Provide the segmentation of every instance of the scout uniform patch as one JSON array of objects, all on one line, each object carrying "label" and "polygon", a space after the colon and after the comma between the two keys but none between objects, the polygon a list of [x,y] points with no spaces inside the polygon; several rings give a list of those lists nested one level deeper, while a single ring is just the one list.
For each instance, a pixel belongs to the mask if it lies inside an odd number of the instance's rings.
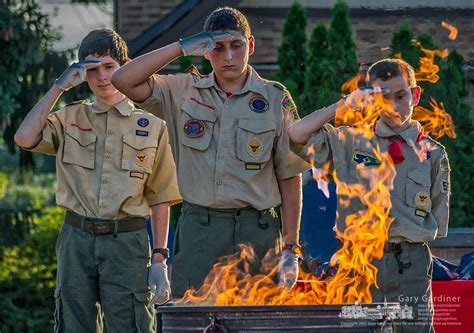
[{"label": "scout uniform patch", "polygon": [[443,157],[440,162],[440,171],[443,172],[450,172],[450,168],[448,159],[446,158],[448,157]]},{"label": "scout uniform patch", "polygon": [[245,163],[245,169],[248,170],[261,170],[261,164],[259,163]]},{"label": "scout uniform patch", "polygon": [[247,151],[250,156],[252,157],[256,157],[260,155],[261,154],[263,150],[263,146],[261,142],[258,138],[252,138],[248,143],[247,147]]},{"label": "scout uniform patch", "polygon": [[140,118],[139,120],[138,118],[137,124],[141,127],[147,127],[149,124],[149,120],[146,118]]},{"label": "scout uniform patch", "polygon": [[281,106],[283,111],[292,114],[294,120],[299,120],[299,116],[298,115],[296,106],[288,91],[285,90],[283,96],[281,100]]},{"label": "scout uniform patch", "polygon": [[140,130],[136,130],[136,135],[139,136],[149,136],[149,132],[147,131]]},{"label": "scout uniform patch", "polygon": [[376,158],[375,157],[359,153],[354,153],[353,158],[353,162],[356,162],[354,163],[359,164],[363,163],[365,167],[366,166],[378,166],[380,165],[380,161]]},{"label": "scout uniform patch", "polygon": [[415,203],[418,209],[426,209],[430,202],[430,199],[428,193],[419,191],[421,192],[418,192],[415,197]]},{"label": "scout uniform patch", "polygon": [[425,217],[427,216],[427,212],[423,210],[419,209],[417,209],[416,208],[415,213],[416,216]]},{"label": "scout uniform patch", "polygon": [[143,151],[139,151],[136,156],[135,159],[136,164],[138,165],[142,165],[147,161],[148,157]]},{"label": "scout uniform patch", "polygon": [[189,137],[194,138],[201,137],[205,132],[205,126],[203,121],[202,120],[194,119],[189,119],[185,124],[183,128],[185,134]]},{"label": "scout uniform patch", "polygon": [[249,106],[251,110],[258,113],[262,113],[268,110],[269,104],[267,100],[262,97],[253,97],[249,102]]},{"label": "scout uniform patch", "polygon": [[144,173],[140,171],[130,171],[130,177],[142,179],[144,178]]}]

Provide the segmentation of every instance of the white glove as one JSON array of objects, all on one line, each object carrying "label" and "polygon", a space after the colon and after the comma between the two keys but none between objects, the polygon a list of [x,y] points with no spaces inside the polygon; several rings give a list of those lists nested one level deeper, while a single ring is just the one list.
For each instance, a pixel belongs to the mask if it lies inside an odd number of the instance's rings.
[{"label": "white glove", "polygon": [[180,45],[184,56],[201,56],[208,53],[213,50],[216,46],[216,42],[228,40],[232,40],[233,36],[230,32],[202,32],[195,35],[179,40]]},{"label": "white glove", "polygon": [[373,99],[373,93],[382,93],[383,95],[391,93],[389,88],[376,86],[377,87],[370,86],[366,86],[361,88],[357,89],[348,95],[344,96],[342,99],[345,105],[350,108],[356,110],[364,108],[368,104],[372,103]]},{"label": "white glove", "polygon": [[289,289],[293,288],[296,283],[298,275],[299,269],[299,255],[288,251],[284,250],[278,264],[279,266],[278,272],[279,286]]},{"label": "white glove", "polygon": [[55,82],[55,85],[63,91],[67,91],[72,88],[80,84],[85,81],[86,75],[86,70],[95,67],[100,66],[101,62],[97,60],[85,60],[75,63],[74,63],[67,68]]},{"label": "white glove", "polygon": [[155,263],[150,266],[148,274],[148,281],[149,287],[152,293],[153,293],[153,297],[150,303],[153,305],[155,304],[160,305],[166,303],[170,298],[171,292],[170,287],[170,283],[168,279],[167,270],[167,265],[164,263]]}]

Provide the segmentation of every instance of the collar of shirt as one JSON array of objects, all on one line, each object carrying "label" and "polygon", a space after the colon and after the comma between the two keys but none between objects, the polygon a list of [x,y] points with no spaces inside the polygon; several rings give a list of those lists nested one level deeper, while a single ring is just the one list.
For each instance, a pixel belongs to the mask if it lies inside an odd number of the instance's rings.
[{"label": "collar of shirt", "polygon": [[112,106],[97,100],[95,100],[92,106],[93,107],[92,109],[94,113],[103,113],[108,111],[113,107],[121,114],[124,116],[129,116],[134,109],[133,103],[128,99],[126,98]]},{"label": "collar of shirt", "polygon": [[399,133],[394,132],[390,127],[385,124],[382,120],[378,119],[376,123],[375,130],[376,135],[382,137],[386,137],[400,135],[404,139],[408,146],[415,146],[415,142],[419,141],[419,136],[423,131],[421,125],[418,121],[413,121],[408,128],[403,131]]},{"label": "collar of shirt", "polygon": [[[248,70],[248,76],[245,84],[241,91],[232,94],[235,95],[239,95],[244,94],[250,91],[254,92],[263,96],[267,96],[267,91],[265,87],[265,83],[255,70],[248,64],[247,72]],[[217,90],[222,91],[222,89],[218,86],[216,81],[214,71],[208,75],[208,76],[204,77],[193,84],[194,87],[199,88],[204,88],[204,89],[208,88],[213,87]]]}]

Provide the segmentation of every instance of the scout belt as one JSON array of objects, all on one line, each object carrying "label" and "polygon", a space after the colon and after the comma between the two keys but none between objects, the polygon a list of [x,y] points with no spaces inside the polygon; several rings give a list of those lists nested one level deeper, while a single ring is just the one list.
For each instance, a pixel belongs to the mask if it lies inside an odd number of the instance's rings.
[{"label": "scout belt", "polygon": [[65,219],[65,223],[90,233],[91,235],[96,236],[141,230],[146,228],[146,219],[142,217],[132,217],[120,219],[105,219],[90,217],[86,217],[75,213],[71,211],[67,211]]}]

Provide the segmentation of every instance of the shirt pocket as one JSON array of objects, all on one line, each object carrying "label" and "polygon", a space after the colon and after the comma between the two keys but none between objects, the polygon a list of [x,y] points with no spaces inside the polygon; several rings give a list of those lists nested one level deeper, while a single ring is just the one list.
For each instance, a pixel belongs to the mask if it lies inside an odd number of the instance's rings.
[{"label": "shirt pocket", "polygon": [[431,185],[430,172],[429,170],[414,169],[416,170],[409,170],[407,174],[406,191],[406,199],[405,201],[408,206],[427,212],[431,212],[431,206],[430,189]]},{"label": "shirt pocket", "polygon": [[149,174],[151,173],[156,153],[158,142],[156,137],[143,137],[129,134],[123,136],[123,150],[121,166],[122,170],[135,170],[142,171]]},{"label": "shirt pocket", "polygon": [[89,169],[94,169],[95,165],[95,158],[97,135],[92,131],[85,131],[81,130],[76,127],[67,127],[65,133],[64,150],[62,160],[65,163],[77,165]]},{"label": "shirt pocket", "polygon": [[214,126],[217,119],[217,114],[210,110],[205,110],[197,107],[190,102],[186,101],[181,105],[181,115],[179,137],[182,144],[191,148],[202,151],[206,150],[209,146],[212,138]]},{"label": "shirt pocket", "polygon": [[249,119],[243,118],[238,121],[237,139],[236,137],[237,145],[237,156],[241,161],[248,162],[262,163],[266,162],[270,159],[275,139],[276,124],[274,121],[265,119]]}]

